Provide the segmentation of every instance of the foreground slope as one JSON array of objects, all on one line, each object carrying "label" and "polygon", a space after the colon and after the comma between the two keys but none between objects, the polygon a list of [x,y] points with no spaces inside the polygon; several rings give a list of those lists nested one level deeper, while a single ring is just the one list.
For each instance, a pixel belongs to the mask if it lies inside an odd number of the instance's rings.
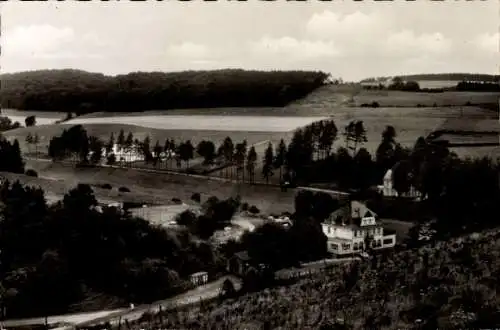
[{"label": "foreground slope", "polygon": [[500,297],[496,294],[498,287],[497,279],[500,274],[500,235],[499,230],[485,234],[475,234],[465,237],[387,256],[381,255],[372,260],[353,266],[340,267],[289,286],[278,287],[246,295],[220,304],[214,303],[201,309],[164,312],[161,318],[155,316],[152,321],[147,318],[135,324],[131,329],[152,328],[228,329],[331,329],[334,323],[345,325],[342,329],[410,329],[418,326],[431,329],[490,328],[500,325]]}]

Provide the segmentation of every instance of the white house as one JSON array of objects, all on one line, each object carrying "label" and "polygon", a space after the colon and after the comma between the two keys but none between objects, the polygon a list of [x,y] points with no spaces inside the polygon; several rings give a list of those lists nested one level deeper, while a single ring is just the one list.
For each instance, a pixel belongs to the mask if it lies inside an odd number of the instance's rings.
[{"label": "white house", "polygon": [[[383,181],[383,185],[380,185],[377,187],[379,191],[383,194],[383,196],[391,197],[395,197],[399,196],[397,192],[393,187],[393,170],[389,169],[384,176]],[[421,194],[414,186],[410,186],[410,190],[406,193],[405,193],[400,197],[420,198]]]},{"label": "white house", "polygon": [[[131,162],[142,161],[144,160],[144,156],[141,150],[139,150],[138,146],[133,146],[128,150],[124,148],[121,148],[118,144],[114,144],[112,149],[110,153],[115,155],[117,162]],[[168,151],[163,151],[159,154],[161,161],[165,161],[167,159],[175,158],[176,154],[173,150],[166,150]],[[107,155],[105,146],[102,149],[102,161],[105,162]],[[89,152],[89,158],[92,154],[92,151]],[[153,157],[156,157],[155,153],[152,152]]]},{"label": "white house", "polygon": [[384,235],[384,228],[377,220],[377,215],[363,204],[357,201],[351,201],[348,205],[343,207],[332,213],[328,219],[322,225],[323,232],[327,237],[328,251],[336,255],[343,255],[362,252],[365,247],[365,239],[369,236],[372,249],[378,249],[394,247],[396,242],[396,234]]}]

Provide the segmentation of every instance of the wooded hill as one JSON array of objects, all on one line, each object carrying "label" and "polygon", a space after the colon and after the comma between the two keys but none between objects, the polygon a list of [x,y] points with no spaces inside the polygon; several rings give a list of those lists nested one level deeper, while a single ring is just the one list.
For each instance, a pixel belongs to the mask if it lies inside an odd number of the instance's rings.
[{"label": "wooded hill", "polygon": [[250,71],[231,69],[209,71],[159,72],[136,72],[123,75],[111,76],[77,70],[66,69],[64,70],[50,70],[32,71],[0,75],[2,86],[0,93],[3,108],[9,108],[48,111],[71,111],[79,113],[85,113],[97,111],[137,111],[182,108],[283,106],[294,100],[301,98],[324,84],[329,75],[323,72],[301,71]]}]

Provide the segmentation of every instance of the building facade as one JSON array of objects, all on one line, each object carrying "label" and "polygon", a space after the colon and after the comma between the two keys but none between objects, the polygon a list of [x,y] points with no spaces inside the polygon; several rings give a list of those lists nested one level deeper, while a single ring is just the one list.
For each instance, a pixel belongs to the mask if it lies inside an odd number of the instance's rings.
[{"label": "building facade", "polygon": [[[389,169],[384,176],[383,181],[383,185],[379,185],[378,188],[379,192],[383,194],[383,196],[390,197],[397,197],[399,196],[398,192],[394,189],[393,184],[393,170]],[[401,195],[400,197],[415,198],[420,198],[421,194],[414,186],[410,186],[410,188],[408,192]]]},{"label": "building facade", "polygon": [[363,252],[367,248],[366,244],[369,244],[371,249],[381,249],[394,247],[396,242],[396,234],[385,235],[383,226],[377,220],[377,215],[363,204],[353,200],[347,207],[344,207],[332,213],[328,219],[322,225],[322,229],[328,240],[328,251],[338,256]]}]

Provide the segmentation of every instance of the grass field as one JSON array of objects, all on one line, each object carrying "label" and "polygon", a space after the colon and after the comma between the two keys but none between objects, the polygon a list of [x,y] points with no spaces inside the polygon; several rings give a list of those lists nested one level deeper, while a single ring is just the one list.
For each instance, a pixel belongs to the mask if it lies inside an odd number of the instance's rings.
[{"label": "grass field", "polygon": [[[278,213],[290,211],[293,207],[295,192],[291,189],[284,193],[277,187],[254,186],[217,181],[203,178],[199,178],[163,173],[150,173],[124,169],[104,168],[75,168],[49,162],[35,161],[27,161],[27,168],[34,168],[38,173],[40,178],[34,178],[23,175],[18,175],[7,173],[0,174],[12,180],[18,178],[23,183],[39,186],[49,193],[54,196],[61,196],[70,189],[74,188],[78,183],[99,184],[109,183],[114,187],[111,191],[99,188],[95,188],[97,196],[108,201],[137,201],[159,205],[173,205],[172,198],[178,198],[185,202],[189,201],[193,193],[198,192],[204,202],[208,197],[213,196],[223,199],[233,196],[240,195],[243,201],[256,206],[264,213]],[[131,193],[118,193],[117,188],[124,185],[130,189]]]},{"label": "grass field", "polygon": [[468,102],[472,105],[490,103],[497,103],[500,96],[500,93],[490,92],[456,92],[430,93],[401,92],[399,91],[378,91],[364,90],[354,96],[354,103],[357,107],[363,104],[369,104],[373,102],[378,102],[381,107],[415,107],[419,105],[428,107],[433,106],[465,106]]},{"label": "grass field", "polygon": [[438,81],[440,80],[416,80],[419,85],[421,89],[431,89],[448,88],[457,86],[457,84],[461,81],[444,80]]}]

